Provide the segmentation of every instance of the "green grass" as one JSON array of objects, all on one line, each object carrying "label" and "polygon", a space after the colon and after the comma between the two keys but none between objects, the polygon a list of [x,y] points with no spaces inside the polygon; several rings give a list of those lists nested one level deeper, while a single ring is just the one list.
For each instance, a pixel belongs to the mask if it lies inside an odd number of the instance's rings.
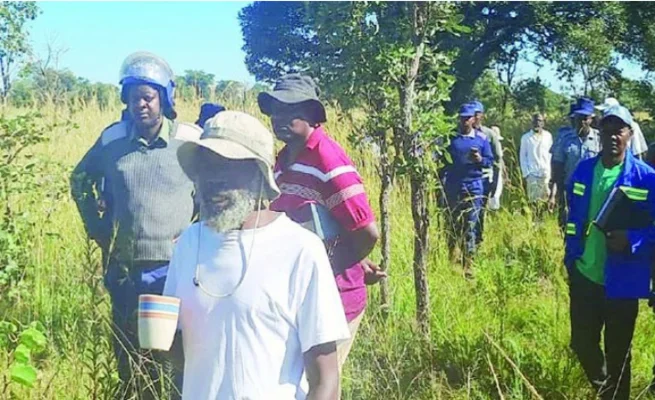
[{"label": "green grass", "polygon": [[[429,340],[425,340],[416,330],[412,258],[413,235],[407,185],[401,180],[394,189],[391,208],[392,254],[389,283],[392,303],[388,319],[383,319],[380,312],[378,287],[370,288],[368,309],[343,376],[344,399],[499,399],[534,399],[530,386],[544,399],[589,399],[593,397],[577,361],[569,349],[568,295],[562,264],[562,240],[553,216],[536,225],[524,208],[521,191],[515,181],[506,193],[502,210],[488,215],[486,238],[475,263],[476,280],[466,282],[458,266],[449,263],[437,212],[433,210],[430,237],[429,275],[431,311]],[[106,295],[99,284],[101,275],[97,251],[89,259],[89,247],[75,207],[67,193],[62,200],[48,198],[47,194],[68,181],[68,172],[94,142],[103,128],[118,117],[120,109],[101,111],[91,105],[74,114],[45,109],[46,119],[71,118],[80,128],[70,131],[54,130],[51,141],[37,149],[40,159],[59,161],[67,167],[65,171],[54,170],[38,192],[26,193],[21,201],[31,214],[30,243],[24,243],[30,262],[24,281],[25,287],[18,299],[0,299],[0,318],[25,322],[40,320],[45,327],[49,343],[47,351],[38,361],[40,372],[36,387],[30,390],[16,389],[11,399],[87,399],[94,382],[89,364],[90,354],[99,352],[103,364],[112,363],[106,324],[109,309]],[[648,385],[655,356],[655,332],[651,310],[642,304],[633,350],[633,398]],[[375,161],[369,152],[350,148],[346,139],[353,127],[339,124],[338,113],[331,109],[327,130],[348,148],[364,176],[372,204],[376,210],[379,185],[376,178]],[[180,120],[195,121],[198,103],[179,105]],[[251,99],[234,108],[244,108],[261,118]],[[518,126],[502,133],[508,138],[519,136]],[[0,348],[0,364],[7,354]]]}]

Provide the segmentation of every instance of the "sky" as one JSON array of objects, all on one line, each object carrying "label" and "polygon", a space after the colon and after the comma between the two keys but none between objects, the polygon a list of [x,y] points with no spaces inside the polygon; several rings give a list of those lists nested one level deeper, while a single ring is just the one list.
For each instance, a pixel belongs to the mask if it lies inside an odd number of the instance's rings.
[{"label": "sky", "polygon": [[252,83],[256,80],[247,71],[244,60],[246,55],[241,49],[243,42],[238,20],[238,11],[249,3],[243,2],[200,3],[196,2],[38,2],[42,12],[31,24],[30,35],[34,51],[40,56],[45,56],[48,43],[54,43],[56,48],[67,48],[59,60],[58,68],[68,68],[76,74],[92,81],[117,84],[120,66],[125,57],[134,51],[147,50],[165,58],[177,75],[189,69],[199,69],[215,74],[217,79],[228,79]]},{"label": "sky", "polygon": [[[52,44],[54,48],[65,49],[58,61],[57,68],[67,68],[76,74],[92,81],[117,84],[119,68],[125,57],[135,51],[146,50],[159,55],[168,61],[175,73],[179,75],[192,68],[214,74],[217,80],[233,80],[253,84],[255,80],[245,67],[245,53],[241,49],[243,42],[237,14],[249,2],[38,2],[42,12],[30,26],[31,43],[37,55],[45,56],[48,43]],[[547,61],[543,67],[538,67],[530,62],[520,61],[517,71],[517,79],[540,77],[552,89],[559,92],[566,92],[566,85],[557,78],[555,66]],[[619,65],[627,76],[635,77],[644,75],[638,66],[622,60]]]}]

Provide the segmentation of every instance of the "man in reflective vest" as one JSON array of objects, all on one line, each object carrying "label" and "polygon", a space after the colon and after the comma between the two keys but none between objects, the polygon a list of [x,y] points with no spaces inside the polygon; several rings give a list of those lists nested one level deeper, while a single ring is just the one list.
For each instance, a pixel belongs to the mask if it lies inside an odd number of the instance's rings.
[{"label": "man in reflective vest", "polygon": [[[633,229],[603,233],[592,223],[613,188],[621,189],[632,201],[630,206],[655,216],[655,170],[628,152],[631,135],[632,117],[626,107],[616,106],[604,111],[600,126],[603,151],[599,156],[581,161],[572,176],[567,187],[569,213],[566,228],[566,248],[564,261],[568,271],[570,291],[571,347],[578,357],[591,384],[603,399],[630,399],[630,350],[638,309],[638,299],[650,297],[650,266],[655,243],[655,227],[652,223],[646,229]],[[600,337],[604,326],[604,354],[600,347]]]}]

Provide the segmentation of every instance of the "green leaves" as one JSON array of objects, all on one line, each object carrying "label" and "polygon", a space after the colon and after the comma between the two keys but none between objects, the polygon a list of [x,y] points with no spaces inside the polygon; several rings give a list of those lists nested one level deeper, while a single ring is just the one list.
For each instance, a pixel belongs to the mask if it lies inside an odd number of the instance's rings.
[{"label": "green leaves", "polygon": [[19,339],[20,344],[19,347],[22,346],[29,350],[33,350],[36,352],[40,352],[44,350],[46,345],[46,337],[41,331],[36,328],[36,325],[32,325],[20,334]]},{"label": "green leaves", "polygon": [[14,382],[27,387],[33,387],[35,382],[37,378],[37,370],[32,366],[28,364],[18,363],[14,363],[10,368],[10,379]]},{"label": "green leaves", "polygon": [[[44,351],[48,342],[42,331],[42,325],[36,322],[33,322],[17,335],[18,327],[13,323],[6,321],[0,321],[0,348],[8,348],[12,359],[7,372],[10,381],[19,385],[26,387],[33,387],[37,379],[38,371],[33,362],[33,356],[38,355]],[[15,348],[10,348],[15,345]]]}]

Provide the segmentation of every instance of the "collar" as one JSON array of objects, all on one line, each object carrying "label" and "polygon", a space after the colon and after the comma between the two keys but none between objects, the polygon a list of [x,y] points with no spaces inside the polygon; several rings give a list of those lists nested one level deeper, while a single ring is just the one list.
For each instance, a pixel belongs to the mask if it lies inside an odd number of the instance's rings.
[{"label": "collar", "polygon": [[[631,186],[633,171],[635,164],[635,158],[628,149],[626,151],[626,155],[623,162],[623,166],[616,182],[615,186]],[[602,164],[602,153],[598,157],[598,162]],[[592,174],[594,173],[593,170],[596,168],[592,168]]]},{"label": "collar", "polygon": [[171,128],[172,126],[172,121],[164,117],[163,120],[162,125],[158,134],[150,144],[142,137],[137,133],[136,129],[133,123],[130,130],[130,139],[134,141],[138,141],[146,146],[153,145],[158,142],[163,142],[164,145],[167,145],[170,139]]},{"label": "collar", "polygon": [[326,133],[322,125],[320,125],[316,128],[315,128],[308,139],[305,144],[305,148],[311,150],[313,150],[322,140],[322,139],[326,137]]},{"label": "collar", "polygon": [[[310,151],[315,149],[318,145],[327,135],[323,127],[324,126],[319,125],[311,134],[308,139],[305,143],[304,150]],[[278,154],[277,161],[282,167],[282,169],[286,169],[286,168],[293,163],[289,163],[287,155],[289,151],[289,147],[285,145],[282,150]],[[302,151],[296,156],[298,157],[304,152]]]}]

